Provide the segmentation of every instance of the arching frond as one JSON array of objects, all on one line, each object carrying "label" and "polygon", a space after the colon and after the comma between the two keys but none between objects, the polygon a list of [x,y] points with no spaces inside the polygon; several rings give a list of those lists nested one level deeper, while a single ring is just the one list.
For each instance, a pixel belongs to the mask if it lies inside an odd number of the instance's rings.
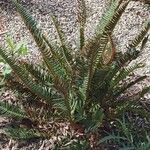
[{"label": "arching frond", "polygon": [[[72,73],[72,69],[71,66],[68,61],[66,56],[62,53],[61,52],[63,48],[62,47],[58,48],[60,47],[56,47],[56,48],[51,45],[48,39],[44,36],[43,37],[43,38],[49,47],[50,47],[54,50],[53,52],[53,56],[55,57],[52,57],[46,61],[45,62],[50,71],[53,75],[54,76],[58,74],[59,76],[63,76],[64,74],[68,76],[68,79]],[[69,56],[68,58],[70,59]],[[55,69],[58,68],[60,69]]]},{"label": "arching frond", "polygon": [[[112,65],[112,66],[109,72],[108,73],[108,78],[105,79],[111,81],[110,83],[110,87],[112,87],[116,84],[113,84],[114,80],[111,79],[118,77],[116,76],[118,76],[117,73],[119,73],[122,77],[122,74],[126,75],[122,72],[124,72],[124,68],[123,67],[127,66],[131,61],[136,59],[139,56],[140,52],[141,51],[134,49],[136,48],[128,48],[128,49],[124,54],[120,53],[122,52],[116,53],[116,58],[115,56],[114,60],[111,65]],[[134,65],[133,70],[134,72],[134,68],[135,67],[136,70],[136,64],[135,66]],[[139,68],[140,66],[142,67],[139,63]],[[131,71],[130,73],[132,72],[132,68]],[[120,77],[117,79],[118,80]]]},{"label": "arching frond", "polygon": [[120,68],[128,65],[131,61],[136,59],[136,57],[137,59],[140,53],[140,51],[135,48],[128,48],[126,52],[124,54],[120,53],[119,53],[117,57],[116,55],[116,59],[115,57],[113,64],[117,67],[118,67],[119,70]]},{"label": "arching frond", "polygon": [[89,49],[90,56],[89,67],[88,78],[89,76],[87,87],[87,93],[89,92],[91,80],[94,74],[95,70],[97,66],[102,60],[101,55],[102,57],[102,53],[105,49],[108,42],[108,36],[113,30],[119,19],[127,6],[129,2],[130,1],[125,2],[120,8],[116,10],[118,4],[116,0],[115,2],[113,2],[109,9],[104,16],[102,23],[98,26],[97,30],[97,34],[93,40],[89,42],[89,46],[87,46],[85,47]]},{"label": "arching frond", "polygon": [[[108,23],[105,27],[105,31],[108,31],[106,32],[111,33],[115,27],[120,18],[128,5],[130,1],[131,0],[128,0],[125,2],[116,10],[111,18]],[[119,1],[117,2],[118,1],[113,2],[118,4],[115,6],[118,6]]]},{"label": "arching frond", "polygon": [[117,5],[116,1],[114,2],[108,7],[106,11],[103,15],[98,24],[96,30],[96,34],[92,39],[87,42],[83,48],[83,51],[87,52],[88,57],[92,58],[93,55],[96,55],[96,51],[97,53],[100,46],[100,38],[103,34],[104,38],[105,41],[105,37],[107,40],[107,33],[105,32],[105,28],[108,24],[115,12]]},{"label": "arching frond", "polygon": [[[100,38],[101,39],[100,42],[99,50],[96,52],[95,65],[93,66],[97,67],[98,63],[101,62],[102,62],[101,54],[105,49],[108,42],[109,41],[108,38],[112,32],[120,18],[125,10],[129,2],[129,0],[126,2],[119,8],[115,11],[116,7],[116,5],[114,6],[112,10],[114,11],[113,15],[110,18],[108,22],[104,27],[104,30]],[[117,2],[115,1],[114,3],[116,4]]]},{"label": "arching frond", "polygon": [[144,88],[143,89],[140,93],[140,97],[143,97],[145,94],[150,93],[150,86]]},{"label": "arching frond", "polygon": [[0,115],[2,115],[8,117],[15,117],[19,119],[24,118],[28,117],[27,116],[26,112],[22,109],[20,108],[18,107],[20,106],[17,106],[10,104],[7,102],[0,102]]},{"label": "arching frond", "polygon": [[23,140],[29,139],[42,137],[42,133],[41,135],[40,132],[38,130],[25,128],[17,127],[6,127],[8,128],[4,128],[4,130],[6,134],[7,135],[14,138],[15,139],[25,139]]},{"label": "arching frond", "polygon": [[[64,59],[62,63],[63,66],[63,63],[67,63],[67,64],[69,68],[68,67],[69,71],[73,72],[72,71],[72,69],[69,62],[70,62],[72,57],[68,47],[66,46],[64,34],[62,31],[62,28],[61,30],[60,26],[57,21],[54,15],[52,14],[50,15],[53,23],[55,27],[56,31],[58,35],[61,46],[62,49],[59,50],[60,53]],[[62,52],[60,51],[62,50]]]},{"label": "arching frond", "polygon": [[83,47],[85,42],[85,31],[86,17],[86,7],[85,0],[76,0],[76,4],[77,14],[77,19],[79,26],[79,30],[80,38],[79,36],[80,42],[80,49],[81,51]]},{"label": "arching frond", "polygon": [[27,87],[28,89],[29,87],[29,90],[42,98],[46,100],[50,103],[51,101],[51,88],[48,88],[44,86],[42,87],[36,84],[29,75],[29,74],[23,67],[19,66],[16,64],[15,59],[14,61],[12,57],[11,59],[1,47],[0,49],[0,53],[4,60],[7,62],[17,75]]},{"label": "arching frond", "polygon": [[[125,91],[137,83],[141,82],[142,81],[148,77],[146,76],[142,76],[133,81],[129,83],[125,86],[121,87],[120,89],[115,91],[114,93],[114,97],[116,97],[123,93],[125,92],[123,91]],[[141,94],[141,98],[142,96],[144,94]],[[147,92],[147,91],[146,90],[146,92]],[[144,93],[144,92],[143,91],[143,93]]]},{"label": "arching frond", "polygon": [[119,71],[118,75],[115,76],[110,85],[111,87],[111,88],[115,86],[118,86],[119,82],[122,81],[128,76],[132,73],[134,73],[132,72],[139,68],[142,68],[143,66],[143,65],[139,63],[140,64],[134,64],[136,65],[127,68],[123,68]]},{"label": "arching frond", "polygon": [[36,64],[30,63],[25,62],[24,64],[23,64],[30,73],[35,79],[36,80],[39,82],[41,82],[45,84],[46,83],[47,85],[51,85],[49,84],[52,83],[52,79],[51,78],[49,74],[48,76],[48,71],[43,68],[39,66],[34,65]]},{"label": "arching frond", "polygon": [[[50,71],[50,74],[51,72],[53,76],[57,75],[57,73],[53,67],[57,64],[57,66],[61,66],[58,68],[61,68],[68,69],[68,64],[64,64],[64,60],[63,62],[61,61],[65,59],[61,56],[55,51],[54,51],[52,46],[45,36],[42,34],[41,30],[37,27],[37,23],[36,22],[32,17],[26,10],[26,9],[16,2],[16,0],[11,1],[13,2],[13,3],[16,7],[24,22],[27,27],[32,35],[35,41],[38,46],[40,51],[47,66]],[[66,72],[67,76],[69,73],[70,72]],[[50,61],[48,61],[52,59],[52,62]],[[60,75],[60,76],[64,73],[58,75]],[[53,61],[55,63],[52,63]],[[60,69],[62,70],[64,69]]]},{"label": "arching frond", "polygon": [[129,47],[133,48],[131,47],[137,47],[139,43],[143,40],[144,37],[147,33],[150,28],[150,20],[146,20],[148,21],[145,21],[144,26],[143,28],[137,36],[129,43]]},{"label": "arching frond", "polygon": [[115,109],[118,114],[119,115],[120,115],[125,112],[127,112],[125,111],[131,112],[135,114],[136,114],[141,117],[149,119],[148,118],[150,117],[150,113],[149,113],[143,108],[142,107],[141,105],[140,107],[139,100],[140,99],[132,99],[134,100],[130,99],[128,99],[125,101],[118,102],[116,109]]}]

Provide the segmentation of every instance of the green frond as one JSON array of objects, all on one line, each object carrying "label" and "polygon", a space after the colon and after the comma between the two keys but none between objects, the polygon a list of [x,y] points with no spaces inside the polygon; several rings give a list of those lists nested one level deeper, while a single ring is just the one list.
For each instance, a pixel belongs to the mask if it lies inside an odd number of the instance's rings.
[{"label": "green frond", "polygon": [[143,108],[142,109],[142,105],[141,107],[139,103],[139,98],[138,100],[136,99],[131,100],[133,99],[127,99],[126,101],[118,102],[117,104],[117,108],[115,109],[118,114],[119,115],[120,115],[125,112],[127,112],[125,111],[131,112],[135,114],[137,114],[142,117],[144,118],[148,118],[150,117],[150,113],[148,112]]},{"label": "green frond", "polygon": [[51,19],[55,27],[55,29],[57,33],[59,40],[59,41],[61,45],[60,46],[62,47],[63,51],[64,58],[65,56],[68,62],[69,61],[71,56],[70,52],[67,46],[66,47],[66,42],[64,34],[61,28],[59,23],[58,22],[58,21],[55,16],[51,13],[51,15],[50,13]]},{"label": "green frond", "polygon": [[9,117],[15,117],[21,119],[22,118],[26,118],[27,116],[27,115],[24,110],[20,108],[17,106],[10,104],[7,102],[0,102],[0,115],[6,116]]},{"label": "green frond", "polygon": [[55,98],[57,99],[53,99],[53,104],[54,102],[53,108],[55,108],[59,110],[62,110],[62,113],[67,112],[66,105],[65,107],[64,99],[62,98]]},{"label": "green frond", "polygon": [[112,80],[110,84],[111,88],[115,86],[118,86],[119,82],[122,81],[132,73],[134,73],[132,72],[139,68],[142,68],[143,66],[143,65],[139,63],[140,64],[134,64],[136,65],[127,68],[123,68],[119,71],[118,75],[115,76],[113,80]]},{"label": "green frond", "polygon": [[[84,49],[82,50],[87,52],[89,57],[91,58],[95,56],[93,55],[96,55],[100,48],[100,44],[103,42],[100,41],[104,41],[103,43],[105,44],[101,44],[104,45],[105,45],[106,42],[107,44],[108,32],[107,34],[105,30],[106,26],[110,23],[109,22],[112,18],[115,13],[115,12],[117,5],[117,1],[114,2],[108,7],[106,11],[103,15],[98,24],[95,32],[96,34],[92,39],[87,42],[83,48]],[[103,51],[105,46],[102,47],[102,45],[101,48],[102,52]],[[94,58],[93,59],[94,61]]]},{"label": "green frond", "polygon": [[103,75],[103,79],[102,77],[100,81],[102,82],[99,83],[99,87],[103,87],[103,85],[109,85],[110,88],[110,84],[113,78],[116,74],[118,72],[118,68],[115,68],[117,67],[113,65],[110,67],[106,68],[106,69]]},{"label": "green frond", "polygon": [[14,138],[15,139],[22,139],[26,140],[29,139],[42,137],[42,136],[39,131],[35,130],[36,129],[31,129],[20,127],[6,127],[8,128],[3,128],[4,132],[5,130],[6,135]]},{"label": "green frond", "polygon": [[76,2],[77,8],[76,6],[77,12],[77,19],[79,26],[79,32],[80,38],[79,36],[80,42],[80,49],[81,51],[83,47],[85,42],[85,31],[86,17],[86,7],[85,0],[76,0]]},{"label": "green frond", "polygon": [[[131,87],[137,83],[138,83],[142,81],[148,77],[146,76],[142,76],[140,77],[135,80],[120,88],[120,89],[115,91],[114,93],[114,97],[117,97],[118,96]],[[142,96],[143,94],[141,94],[141,98]],[[148,92],[146,91],[145,91],[146,93]],[[142,92],[144,93],[144,91]]]},{"label": "green frond", "polygon": [[[58,22],[53,14],[49,15],[51,16],[51,19],[55,27],[55,29],[59,38],[60,44],[62,45],[60,45],[62,49],[63,53],[62,54],[63,57],[65,62],[64,63],[66,62],[67,63],[69,68],[71,69],[69,70],[72,70],[70,65],[69,62],[71,58],[71,54],[68,47],[66,46],[64,34],[61,28],[60,27],[59,23]],[[61,53],[61,48],[59,52]]]},{"label": "green frond", "polygon": [[[100,39],[99,43],[100,41],[99,49],[96,53],[96,57],[94,58],[95,62],[95,65],[93,66],[97,67],[98,63],[102,63],[102,60],[101,55],[103,51],[104,51],[109,40],[108,39],[108,38],[114,29],[117,23],[125,10],[129,2],[129,0],[122,5],[121,6],[121,7],[116,10],[117,3],[115,0],[114,5],[114,6],[112,10],[112,12],[107,11],[110,13],[112,13],[112,17],[110,14],[110,19],[109,17],[108,21],[104,27],[104,29],[100,31],[102,31],[102,34],[100,35]],[[100,34],[99,31],[98,34]]]},{"label": "green frond", "polygon": [[22,7],[19,3],[18,4],[16,0],[12,0],[13,3],[17,9],[17,10],[21,16],[25,24],[29,30],[33,37],[36,42],[37,46],[38,45],[40,52],[41,50],[42,55],[46,57],[47,58],[49,57],[50,58],[52,54],[51,53],[50,47],[49,49],[43,38],[43,34],[42,34],[40,29],[38,28],[37,27],[37,23],[32,17],[30,14],[31,13],[28,13],[24,7]]},{"label": "green frond", "polygon": [[[29,72],[27,70],[26,71],[22,65],[18,66],[13,58],[9,58],[9,57],[4,50],[0,48],[0,53],[1,55],[14,71],[22,81],[25,85],[32,93],[34,93],[38,96],[45,100],[49,103],[52,104],[53,94],[51,93],[55,90],[52,90],[52,87],[48,87],[43,85],[41,86],[35,82],[33,80],[30,76]],[[54,86],[53,84],[53,89],[55,89],[61,94],[65,97],[64,100],[65,105],[69,111],[70,114],[71,110],[70,112],[69,100],[67,96],[66,98],[67,89],[70,87],[67,87],[66,83],[61,79],[57,76],[55,76],[55,78],[53,80]],[[51,63],[52,64],[55,62]],[[68,116],[70,116],[69,114]]]},{"label": "green frond", "polygon": [[[125,69],[123,68],[125,67],[133,60],[134,60],[139,56],[140,52],[141,51],[139,51],[134,48],[128,48],[128,49],[123,55],[122,52],[120,52],[116,53],[115,57],[111,65],[110,71],[109,71],[107,76],[106,79],[108,81],[110,81],[110,87],[112,87],[116,84],[112,84],[114,83],[114,79],[117,78],[118,78],[117,81],[120,77],[117,77],[120,73],[121,77],[123,73]],[[133,69],[134,71],[134,66]],[[118,80],[117,82],[119,82]],[[136,68],[136,65],[135,66]],[[132,70],[131,71],[132,73]]]},{"label": "green frond", "polygon": [[[56,77],[58,73],[59,76],[67,75],[68,77],[69,78],[72,73],[72,69],[70,64],[68,60],[67,59],[67,58],[71,59],[69,58],[70,56],[67,57],[63,54],[60,53],[63,51],[63,47],[57,47],[57,49],[56,49],[53,47],[45,36],[43,36],[43,38],[49,47],[55,51],[53,51],[53,55],[54,57],[49,58],[51,59],[45,60],[45,62],[48,68],[54,77],[56,74]],[[45,59],[44,57],[43,59]],[[59,69],[56,69],[57,68]]]},{"label": "green frond", "polygon": [[[63,69],[68,69],[68,64],[64,64],[64,58],[58,54],[59,53],[55,51],[52,46],[47,39],[42,33],[40,29],[37,27],[37,23],[36,22],[32,17],[26,10],[26,9],[16,2],[16,0],[12,0],[13,3],[17,9],[17,10],[21,16],[25,24],[29,30],[33,37],[35,41],[38,46],[41,53],[43,57],[43,59],[47,66],[50,71],[50,73],[54,76],[56,75],[57,77],[57,72],[55,72],[55,68],[52,68],[56,65],[61,67],[58,68],[66,67]],[[60,76],[64,73],[58,75],[60,75]],[[67,74],[69,74],[68,71]]]},{"label": "green frond", "polygon": [[[110,7],[110,8],[106,14],[105,14],[101,25],[97,30],[97,34],[94,40],[90,41],[89,46],[89,52],[90,50],[92,51],[91,56],[89,63],[89,70],[88,77],[89,77],[88,81],[88,85],[91,83],[91,80],[94,74],[95,70],[95,69],[97,66],[102,60],[102,53],[105,49],[108,42],[108,37],[109,35],[113,30],[119,19],[127,6],[129,2],[130,1],[125,2],[117,11],[116,8],[118,6],[116,0]],[[88,92],[90,87],[88,86],[87,88],[87,94]]]},{"label": "green frond", "polygon": [[118,5],[118,1],[116,0],[114,1],[109,5],[111,6],[108,6],[108,7],[104,13],[97,26],[96,31],[97,36],[98,36],[102,35],[106,27],[109,23],[115,13],[116,9]]},{"label": "green frond", "polygon": [[150,93],[150,86],[146,87],[140,92],[140,97],[143,97],[145,94]]},{"label": "green frond", "polygon": [[129,47],[137,47],[139,43],[143,40],[144,37],[147,33],[150,28],[150,20],[146,20],[148,21],[145,21],[144,26],[143,28],[137,36],[133,39],[129,45]]},{"label": "green frond", "polygon": [[27,71],[31,73],[30,74],[34,77],[33,78],[39,82],[43,83],[44,85],[46,82],[46,85],[50,85],[51,82],[52,84],[52,80],[49,74],[47,73],[49,72],[40,66],[36,66],[36,65],[32,63],[27,63],[26,61],[23,65],[25,66],[26,70],[29,70]]},{"label": "green frond", "polygon": [[[91,54],[89,61],[89,67],[88,72],[86,78],[87,81],[85,82],[86,84],[86,96],[88,100],[89,90],[90,92],[90,86],[94,73],[98,63],[99,63],[99,59],[107,44],[108,40],[108,36],[105,34],[103,34],[103,36],[97,40],[96,41],[92,41],[90,44],[90,50],[94,51]],[[96,55],[96,51],[100,51],[97,53]]]},{"label": "green frond", "polygon": [[17,65],[15,60],[12,57],[11,59],[7,53],[6,55],[6,51],[4,51],[1,47],[0,49],[0,54],[3,58],[10,66],[21,80],[32,93],[34,93],[45,100],[50,103],[51,101],[51,88],[47,88],[46,86],[42,86],[42,87],[33,81],[31,77],[29,76],[29,72],[28,72],[24,69],[25,68]]},{"label": "green frond", "polygon": [[[105,27],[105,31],[109,32],[107,33],[112,33],[112,32],[119,20],[125,10],[128,5],[130,1],[131,0],[128,0],[122,4],[114,13],[112,17],[109,21],[107,25]],[[118,3],[116,1],[113,3]],[[118,7],[118,4],[117,5]]]},{"label": "green frond", "polygon": [[121,67],[127,66],[131,61],[136,59],[136,57],[137,59],[140,53],[140,51],[135,48],[128,48],[126,52],[123,54],[121,53],[117,54],[116,58],[115,58],[113,63],[116,67],[117,69],[118,67],[118,71]]}]

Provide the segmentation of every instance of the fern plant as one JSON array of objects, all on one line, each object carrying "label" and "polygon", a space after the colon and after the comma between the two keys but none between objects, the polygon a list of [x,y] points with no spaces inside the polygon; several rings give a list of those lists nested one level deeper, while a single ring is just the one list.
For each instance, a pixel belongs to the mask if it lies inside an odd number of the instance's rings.
[{"label": "fern plant", "polygon": [[[110,122],[124,113],[124,112],[129,111],[148,118],[150,115],[143,108],[139,109],[139,100],[143,97],[145,93],[149,92],[150,87],[146,87],[141,91],[130,96],[126,97],[122,97],[123,93],[132,86],[148,77],[146,76],[140,77],[126,84],[123,82],[134,70],[142,67],[141,63],[138,63],[133,66],[129,67],[128,64],[140,55],[140,51],[136,48],[140,42],[142,42],[143,48],[145,43],[141,40],[143,40],[150,27],[150,20],[146,21],[142,30],[132,41],[128,46],[128,50],[124,53],[118,51],[115,47],[112,37],[113,30],[130,1],[130,0],[124,2],[116,0],[112,1],[108,7],[102,18],[99,22],[96,29],[95,34],[92,38],[85,42],[85,34],[86,12],[84,0],[78,0],[77,5],[80,39],[80,49],[73,54],[71,48],[68,46],[59,24],[54,16],[51,17],[59,37],[60,46],[54,46],[51,42],[42,32],[37,26],[37,22],[32,17],[28,11],[15,0],[12,1],[39,48],[39,50],[42,56],[44,65],[39,64],[37,65],[31,62],[26,62],[20,63],[15,57],[11,57],[10,53],[0,46],[0,54],[12,69],[19,80],[18,85],[25,86],[28,92],[36,95],[34,103],[29,103],[29,101],[23,102],[20,100],[22,104],[20,108],[0,101],[0,106],[1,114],[16,117],[20,120],[20,125],[23,120],[28,120],[31,126],[18,126],[18,130],[19,132],[21,127],[26,129],[21,132],[28,131],[27,134],[32,133],[35,129],[35,135],[39,136],[50,137],[51,133],[42,131],[41,125],[46,124],[51,120],[55,118],[60,120],[64,120],[70,123],[71,129],[81,128],[88,132],[93,131],[100,127],[104,126],[105,122],[112,123]],[[23,134],[14,134],[14,130],[8,130],[15,137],[21,139]]]}]

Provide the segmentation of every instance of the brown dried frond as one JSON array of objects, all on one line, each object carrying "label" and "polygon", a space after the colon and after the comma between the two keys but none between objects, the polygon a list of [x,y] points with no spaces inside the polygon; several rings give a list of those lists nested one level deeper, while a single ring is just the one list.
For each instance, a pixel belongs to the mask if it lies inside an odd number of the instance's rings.
[{"label": "brown dried frond", "polygon": [[115,45],[111,36],[109,36],[109,41],[106,47],[106,49],[103,53],[102,55],[103,63],[107,65],[108,64],[110,64],[113,60],[115,56],[116,52],[116,50]]}]

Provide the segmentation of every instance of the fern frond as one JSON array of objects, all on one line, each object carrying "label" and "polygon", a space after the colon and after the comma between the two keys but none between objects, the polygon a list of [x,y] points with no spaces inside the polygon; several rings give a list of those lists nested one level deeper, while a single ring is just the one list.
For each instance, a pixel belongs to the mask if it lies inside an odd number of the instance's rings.
[{"label": "fern frond", "polygon": [[114,1],[109,5],[111,6],[108,6],[107,10],[106,8],[106,13],[105,11],[97,26],[96,31],[96,35],[98,36],[102,35],[106,27],[109,23],[115,13],[116,9],[118,5],[118,1],[114,0],[116,1]]},{"label": "fern frond", "polygon": [[24,62],[23,66],[24,65],[26,69],[26,71],[27,69],[29,73],[30,71],[30,73],[35,79],[36,80],[39,82],[43,83],[44,85],[46,82],[46,85],[50,85],[51,82],[52,84],[52,79],[51,78],[48,74],[48,71],[43,68],[39,66],[35,66],[37,65],[31,63],[30,61],[30,63]]},{"label": "fern frond", "polygon": [[26,10],[26,9],[19,4],[16,0],[12,0],[13,3],[17,9],[23,20],[25,24],[29,30],[35,40],[37,44],[40,49],[41,52],[44,57],[45,55],[47,59],[48,56],[51,57],[51,52],[50,48],[48,48],[44,40],[43,39],[42,35],[43,37],[43,35],[40,30],[40,29],[37,28],[37,23],[32,17]]},{"label": "fern frond", "polygon": [[[35,41],[38,46],[41,53],[43,57],[43,59],[47,66],[50,71],[50,73],[54,76],[56,75],[57,77],[57,72],[55,71],[54,64],[61,67],[58,68],[60,68],[68,69],[68,64],[63,64],[65,63],[61,61],[65,59],[61,56],[55,51],[54,51],[52,46],[47,39],[42,33],[40,29],[37,27],[37,23],[36,22],[32,17],[26,10],[26,9],[16,2],[16,0],[12,0],[13,3],[17,9],[23,20],[25,24],[29,30],[33,37]],[[65,73],[61,73],[63,74],[59,74],[60,76]],[[52,62],[48,60],[52,59]],[[67,74],[69,74],[68,71]],[[64,69],[60,69],[62,70]]]},{"label": "fern frond", "polygon": [[[116,8],[118,6],[116,0],[110,7],[109,11],[108,11],[104,17],[104,20],[106,20],[101,23],[103,23],[99,28],[97,32],[97,34],[94,40],[90,42],[89,50],[92,50],[91,59],[90,57],[89,73],[88,72],[89,79],[88,84],[89,85],[90,83],[94,73],[97,66],[102,60],[101,56],[103,51],[104,51],[108,42],[108,36],[113,30],[119,19],[127,6],[129,2],[130,1],[125,2],[117,11]],[[87,88],[87,90],[88,92],[90,87],[89,86]],[[115,11],[116,9],[116,13]]]},{"label": "fern frond", "polygon": [[128,48],[126,52],[124,54],[120,53],[119,54],[114,60],[114,62],[113,62],[116,67],[118,67],[119,70],[120,68],[126,66],[133,60],[134,60],[139,56],[140,52],[140,51],[135,48]]},{"label": "fern frond", "polygon": [[147,33],[150,28],[150,20],[147,20],[147,22],[146,20],[143,28],[137,36],[133,39],[129,45],[129,47],[133,48],[131,47],[137,47],[138,45],[142,40]]},{"label": "fern frond", "polygon": [[0,50],[0,54],[3,58],[10,66],[21,80],[32,93],[34,93],[40,97],[46,100],[50,103],[51,101],[51,88],[47,88],[46,86],[41,87],[41,86],[35,83],[29,75],[29,73],[22,67],[17,65],[15,60],[13,58],[9,58],[8,54],[6,54],[6,50],[5,52],[1,47]]},{"label": "fern frond", "polygon": [[109,22],[114,14],[117,6],[117,2],[116,4],[117,1],[116,1],[114,2],[108,7],[106,11],[103,15],[98,24],[95,32],[96,34],[92,39],[87,42],[83,48],[83,51],[87,52],[88,57],[92,58],[92,56],[96,55],[96,51],[97,53],[100,46],[100,42],[101,44],[100,40],[101,40],[100,38],[102,35],[105,36],[101,38],[107,39],[107,33],[105,31],[106,26],[110,23]]},{"label": "fern frond", "polygon": [[[122,75],[122,80],[135,70],[137,68],[142,67],[144,67],[140,65],[140,64],[136,66],[136,65],[132,67],[128,70],[127,68],[127,70],[124,68],[123,67],[127,66],[130,62],[138,57],[140,53],[140,51],[139,51],[134,48],[132,48],[128,49],[123,55],[120,51],[120,53],[116,53],[116,58],[115,56],[114,60],[111,65],[112,65],[106,77],[106,80],[109,81],[110,81],[110,88],[117,84],[121,81],[121,77]],[[118,82],[114,82],[115,79]]]},{"label": "fern frond", "polygon": [[146,87],[140,92],[140,97],[143,97],[145,94],[150,93],[150,86]]},{"label": "fern frond", "polygon": [[132,73],[134,73],[132,72],[139,68],[142,68],[143,66],[143,65],[139,63],[140,64],[134,64],[136,65],[127,68],[123,68],[119,71],[118,75],[115,76],[117,77],[113,77],[115,78],[111,81],[110,85],[111,87],[118,86],[119,82],[122,81],[128,76]]},{"label": "fern frond", "polygon": [[125,100],[127,101],[118,102],[117,105],[116,109],[115,109],[118,114],[119,115],[127,111],[130,112],[131,112],[140,116],[144,118],[145,118],[149,119],[150,115],[150,113],[145,110],[141,105],[140,107],[139,100],[140,99],[132,99],[134,100],[130,99]]},{"label": "fern frond", "polygon": [[24,110],[20,108],[17,106],[10,104],[6,102],[0,102],[0,115],[6,116],[9,117],[15,117],[19,119],[24,118],[28,117],[27,116],[27,115]]},{"label": "fern frond", "polygon": [[[114,13],[114,14],[111,19],[110,19],[108,23],[105,27],[105,31],[108,31],[106,32],[111,33],[115,27],[120,18],[128,5],[130,1],[131,0],[128,0],[122,4]],[[116,1],[113,3],[118,3]],[[119,1],[118,2],[119,4]]]},{"label": "fern frond", "polygon": [[34,129],[30,129],[18,127],[6,127],[8,128],[3,128],[4,132],[5,130],[6,135],[14,138],[15,139],[22,139],[26,140],[29,139],[42,137],[42,133],[41,135],[40,132]]},{"label": "fern frond", "polygon": [[85,34],[84,36],[85,32],[84,34],[85,30],[86,18],[86,9],[85,0],[76,0],[77,10],[77,19],[79,26],[79,30],[80,38],[79,36],[80,40],[80,49],[81,51],[83,47],[85,42]]},{"label": "fern frond", "polygon": [[[72,69],[69,63],[69,62],[71,58],[71,54],[65,43],[64,36],[64,35],[60,27],[60,26],[57,21],[54,15],[53,14],[49,15],[51,16],[51,19],[54,25],[59,38],[59,40],[61,44],[60,46],[62,47],[62,52],[63,50],[62,57],[64,58],[64,62],[62,63],[67,63],[69,68],[69,71],[72,71]],[[61,54],[61,51],[60,52]]]},{"label": "fern frond", "polygon": [[[67,57],[64,57],[64,55],[57,53],[60,51],[61,53],[62,49],[62,46],[61,48],[57,47],[57,50],[52,46],[47,38],[43,35],[43,38],[49,47],[54,50],[53,52],[53,56],[55,57],[52,57],[49,59],[45,61],[45,62],[48,67],[50,71],[53,75],[54,76],[56,75],[57,77],[57,73],[61,76],[65,74],[65,76],[66,74],[69,78],[72,73],[72,69],[70,64],[67,60],[67,58],[71,59],[72,58],[68,58],[71,56]],[[59,69],[55,69],[57,68],[59,67]]]},{"label": "fern frond", "polygon": [[[118,91],[113,93],[115,93],[114,96],[115,97],[119,96],[121,94],[132,86],[135,85],[135,84],[140,82],[147,78],[147,76],[144,76],[140,77],[126,85],[127,86],[124,86],[118,90],[116,90]],[[141,98],[142,96],[143,94],[141,94]],[[142,92],[144,93],[144,91]],[[147,91],[146,92],[147,94]]]},{"label": "fern frond", "polygon": [[[116,10],[116,6],[118,5],[114,5],[113,9],[112,9],[114,12],[110,19],[109,19],[107,24],[104,26],[104,30],[100,38],[101,39],[100,42],[101,42],[99,48],[99,49],[96,53],[96,58],[94,58],[95,60],[95,65],[93,66],[97,67],[98,63],[102,62],[102,60],[101,55],[103,51],[104,51],[109,40],[108,39],[108,38],[111,34],[117,23],[125,10],[130,0],[128,0],[128,1],[124,3],[121,7]],[[116,4],[117,2],[115,1],[114,3]]]}]

